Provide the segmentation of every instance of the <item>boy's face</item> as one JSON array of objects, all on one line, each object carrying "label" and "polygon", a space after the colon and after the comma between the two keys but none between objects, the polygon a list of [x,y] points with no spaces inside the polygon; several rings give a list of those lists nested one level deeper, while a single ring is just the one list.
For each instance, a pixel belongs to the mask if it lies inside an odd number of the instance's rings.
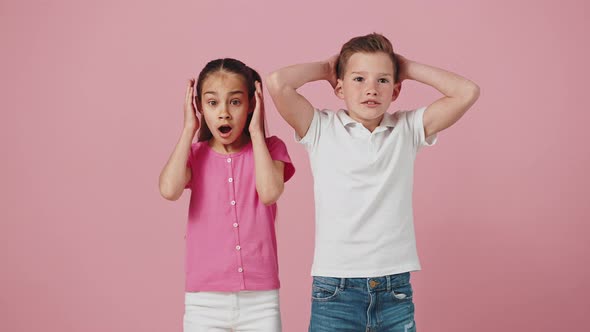
[{"label": "boy's face", "polygon": [[342,79],[338,79],[338,83],[335,89],[336,95],[345,101],[350,117],[361,123],[366,127],[371,130],[378,126],[384,114],[387,110],[391,102],[396,99],[399,94],[400,88],[400,84],[394,83],[394,69],[393,64],[389,56],[381,51],[377,53],[355,53],[349,59],[344,72]]}]

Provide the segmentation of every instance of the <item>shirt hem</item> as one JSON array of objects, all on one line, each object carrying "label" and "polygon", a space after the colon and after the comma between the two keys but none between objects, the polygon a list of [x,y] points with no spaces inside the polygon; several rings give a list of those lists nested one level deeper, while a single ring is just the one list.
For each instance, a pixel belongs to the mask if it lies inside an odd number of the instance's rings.
[{"label": "shirt hem", "polygon": [[417,264],[403,266],[377,270],[369,270],[359,271],[341,270],[319,269],[312,269],[311,276],[335,277],[340,278],[371,278],[397,274],[408,272],[412,272],[421,270],[421,266]]}]

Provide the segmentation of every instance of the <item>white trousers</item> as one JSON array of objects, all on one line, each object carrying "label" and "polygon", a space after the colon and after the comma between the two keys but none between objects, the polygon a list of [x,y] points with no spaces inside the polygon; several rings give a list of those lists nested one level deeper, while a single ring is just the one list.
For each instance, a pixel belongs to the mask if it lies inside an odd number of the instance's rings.
[{"label": "white trousers", "polygon": [[185,292],[184,332],[200,332],[204,331],[225,332],[281,332],[281,323],[279,303],[279,291],[274,289],[269,291],[214,292]]}]

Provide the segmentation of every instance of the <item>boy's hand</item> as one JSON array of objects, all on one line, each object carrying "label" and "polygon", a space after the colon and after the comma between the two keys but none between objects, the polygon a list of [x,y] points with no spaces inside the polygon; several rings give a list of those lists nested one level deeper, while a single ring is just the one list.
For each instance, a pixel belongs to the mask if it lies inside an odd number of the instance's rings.
[{"label": "boy's hand", "polygon": [[410,78],[408,74],[408,68],[411,62],[411,61],[407,59],[403,56],[399,54],[396,54],[396,59],[397,57],[399,67],[398,68],[399,73],[398,77],[400,81],[395,83],[400,83],[405,80]]},{"label": "boy's hand", "polygon": [[255,99],[256,103],[253,112],[252,118],[249,127],[249,131],[252,138],[258,135],[264,137],[264,129],[263,125],[264,119],[264,107],[262,91],[260,82],[256,81],[255,84],[256,88],[255,95]]},{"label": "boy's hand", "polygon": [[332,88],[335,88],[338,82],[337,81],[337,74],[336,67],[338,62],[339,56],[338,54],[332,56],[325,61],[326,63],[326,80],[331,84]]},{"label": "boy's hand", "polygon": [[197,108],[196,109],[195,90],[195,80],[191,78],[188,82],[186,90],[184,110],[184,129],[190,131],[195,132],[199,129],[200,125],[199,119],[196,114]]}]

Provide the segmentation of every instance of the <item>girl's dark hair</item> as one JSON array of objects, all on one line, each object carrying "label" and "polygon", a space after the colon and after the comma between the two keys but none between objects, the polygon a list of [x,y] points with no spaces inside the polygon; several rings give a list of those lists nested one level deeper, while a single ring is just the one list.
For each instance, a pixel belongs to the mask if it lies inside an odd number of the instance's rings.
[{"label": "girl's dark hair", "polygon": [[[223,71],[240,75],[244,78],[246,84],[248,95],[248,99],[250,107],[254,107],[255,103],[255,93],[256,89],[255,84],[256,80],[262,84],[261,76],[257,72],[240,61],[232,58],[224,58],[211,61],[202,69],[199,75],[196,86],[196,104],[199,111],[201,111],[202,93],[203,83],[211,74]],[[213,137],[211,132],[205,120],[204,116],[202,116],[200,129],[198,135],[198,142],[207,141]],[[249,112],[246,123],[242,132],[249,136],[249,126],[252,118],[253,112]],[[263,129],[266,136],[266,133],[263,118]]]}]

